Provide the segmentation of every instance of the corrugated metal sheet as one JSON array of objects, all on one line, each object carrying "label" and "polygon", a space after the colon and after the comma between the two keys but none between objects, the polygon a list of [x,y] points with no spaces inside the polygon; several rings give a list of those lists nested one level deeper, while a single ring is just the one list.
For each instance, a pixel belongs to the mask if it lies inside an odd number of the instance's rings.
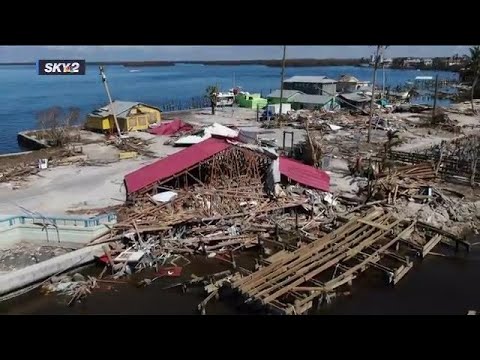
[{"label": "corrugated metal sheet", "polygon": [[314,95],[304,94],[300,94],[296,96],[295,96],[293,100],[296,103],[313,104],[324,105],[333,100],[333,96],[323,95]]},{"label": "corrugated metal sheet", "polygon": [[306,165],[295,160],[284,157],[280,157],[280,170],[281,174],[302,185],[317,189],[328,192],[330,183],[330,176],[325,172],[319,169]]},{"label": "corrugated metal sheet", "polygon": [[340,94],[339,97],[348,101],[357,102],[367,102],[371,101],[371,97],[364,95],[361,93],[355,92],[357,93],[350,93]]},{"label": "corrugated metal sheet", "polygon": [[180,119],[176,119],[172,121],[167,123],[165,122],[156,127],[149,129],[148,132],[152,134],[159,135],[173,135],[181,131],[189,131],[193,129],[192,125],[189,124],[184,122]]},{"label": "corrugated metal sheet", "polygon": [[[283,99],[288,99],[298,94],[302,94],[302,92],[295,90],[285,90],[287,89],[283,90]],[[268,97],[266,98],[280,98],[281,94],[281,90],[275,90],[266,96]]]},{"label": "corrugated metal sheet", "polygon": [[[139,105],[142,105],[150,108],[159,109],[153,106],[138,102],[123,101],[115,100],[113,102],[113,106],[116,117],[122,118],[126,117],[131,109]],[[95,110],[88,115],[94,117],[98,117],[103,118],[113,114],[110,108],[110,104],[108,104],[103,107]]]},{"label": "corrugated metal sheet", "polygon": [[124,180],[126,188],[127,194],[131,194],[155,183],[159,181],[165,180],[176,175],[217,154],[218,153],[227,149],[232,145],[228,144],[224,139],[211,138],[187,148],[179,152],[157,161],[126,175]]},{"label": "corrugated metal sheet", "polygon": [[336,80],[327,78],[326,76],[294,76],[283,81],[289,83],[335,83],[338,81]]},{"label": "corrugated metal sheet", "polygon": [[[134,107],[141,104],[138,102],[120,101],[116,100],[112,102],[115,114],[118,117],[126,116],[129,110]],[[112,112],[110,108],[110,104],[108,104],[103,107],[95,110],[89,115],[103,118],[108,116],[112,114]]]}]

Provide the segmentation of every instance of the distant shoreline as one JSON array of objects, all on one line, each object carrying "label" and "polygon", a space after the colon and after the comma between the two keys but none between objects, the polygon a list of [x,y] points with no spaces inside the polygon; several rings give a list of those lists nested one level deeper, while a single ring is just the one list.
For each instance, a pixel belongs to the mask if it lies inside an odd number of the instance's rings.
[{"label": "distant shoreline", "polygon": [[[200,61],[101,61],[87,62],[87,65],[116,65],[131,68],[170,66],[183,65],[181,64],[191,65],[220,66],[256,65],[271,67],[282,67],[282,60],[222,60]],[[361,66],[370,67],[364,58],[354,59],[342,59],[328,58],[326,59],[289,59],[285,61],[285,66],[290,67],[312,67],[335,66]],[[399,66],[390,66],[389,69],[414,70],[419,69],[423,70],[444,71],[456,71],[459,69],[453,68],[446,68],[443,66],[435,66],[427,67],[420,65],[419,66],[407,68]],[[34,62],[5,62],[0,65],[21,66],[31,65],[32,66],[37,64]]]},{"label": "distant shoreline", "polygon": [[[262,65],[274,67],[282,67],[282,60],[212,60],[210,61],[97,61],[87,62],[88,65],[122,65],[126,67],[142,67],[165,66],[173,66],[181,64],[194,65],[209,65],[213,66],[218,65]],[[295,67],[326,66],[353,66],[362,64],[362,59],[290,59],[286,61],[286,66]],[[0,65],[36,65],[36,62],[6,62],[4,63],[0,63]]]}]

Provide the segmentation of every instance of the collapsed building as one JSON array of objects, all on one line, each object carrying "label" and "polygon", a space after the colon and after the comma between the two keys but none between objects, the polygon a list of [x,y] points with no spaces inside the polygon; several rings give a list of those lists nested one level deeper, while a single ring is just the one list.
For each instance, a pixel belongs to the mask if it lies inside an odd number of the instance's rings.
[{"label": "collapsed building", "polygon": [[284,156],[278,155],[271,149],[230,140],[212,137],[172,155],[141,168],[125,176],[125,185],[127,196],[127,201],[132,201],[147,194],[154,195],[166,187],[178,188],[187,187],[194,184],[213,185],[222,182],[229,182],[237,186],[250,184],[256,182],[265,184],[267,193],[272,193],[276,184],[280,183],[282,177],[287,183],[296,183],[326,192],[329,192],[329,175],[325,172]]}]

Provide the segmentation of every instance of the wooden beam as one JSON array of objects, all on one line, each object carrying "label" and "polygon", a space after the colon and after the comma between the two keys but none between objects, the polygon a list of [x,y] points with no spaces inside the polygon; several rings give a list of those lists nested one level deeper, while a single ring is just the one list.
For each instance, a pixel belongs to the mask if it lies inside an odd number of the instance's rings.
[{"label": "wooden beam", "polygon": [[465,247],[467,251],[470,251],[470,243],[449,232],[424,222],[418,221],[417,224],[421,227],[425,229],[427,229],[442,235],[451,239],[457,243],[457,244],[461,244]]},{"label": "wooden beam", "polygon": [[349,269],[348,271],[342,274],[338,277],[330,281],[325,284],[325,288],[328,290],[332,290],[341,285],[337,284],[337,282],[341,281],[344,277],[348,276],[354,273],[360,269],[367,263],[371,263],[376,257],[378,258],[380,254],[396,243],[404,234],[409,232],[412,227],[413,229],[413,224],[412,224],[397,236],[386,244],[381,247],[376,251],[365,259],[365,260]]},{"label": "wooden beam", "polygon": [[424,245],[421,251],[421,255],[424,259],[442,239],[442,235],[441,234],[437,234]]},{"label": "wooden beam", "polygon": [[358,222],[380,229],[385,231],[386,229],[387,231],[388,227],[380,224],[378,224],[374,222],[362,219],[359,219]]},{"label": "wooden beam", "polygon": [[[333,242],[337,234],[341,233],[351,228],[358,228],[357,220],[361,217],[355,216],[333,232],[329,233],[324,237],[305,246],[292,253],[290,258],[284,258],[280,261],[276,262],[271,265],[253,273],[246,277],[233,283],[232,282],[232,287],[237,287],[243,285],[247,285],[249,282],[259,278],[272,271],[273,268],[278,268],[300,254],[314,249],[319,246],[325,245],[331,242]],[[373,217],[376,215],[383,214],[383,211],[377,210],[367,215],[369,217]]]},{"label": "wooden beam", "polygon": [[333,232],[323,238],[309,244],[293,252],[289,257],[285,257],[258,271],[243,280],[233,284],[234,287],[242,287],[243,291],[246,291],[258,285],[258,284],[267,280],[265,277],[273,278],[277,275],[285,272],[290,269],[284,265],[288,264],[290,268],[300,263],[306,259],[311,258],[312,252],[316,250],[322,250],[335,241],[338,233],[342,233],[350,229],[358,228],[359,226],[355,219]]},{"label": "wooden beam", "polygon": [[[321,265],[334,257],[344,249],[341,249],[351,242],[358,242],[371,235],[374,230],[365,225],[350,235],[344,238],[339,242],[319,253],[315,255],[310,252],[306,254],[292,263],[279,269],[274,272],[274,277],[267,277],[267,281],[263,281],[263,284],[258,287],[251,288],[250,293],[253,295],[260,296],[268,292],[278,288],[299,277],[314,267]],[[282,279],[286,279],[278,283],[276,282]],[[292,276],[287,278],[290,274],[295,274]],[[276,284],[272,284],[273,281]]]},{"label": "wooden beam", "polygon": [[393,279],[393,285],[396,285],[413,267],[413,262],[411,262],[407,265],[403,265],[395,271],[395,273]]},{"label": "wooden beam", "polygon": [[296,291],[307,291],[305,292],[315,291],[319,292],[324,291],[324,288],[322,287],[296,287],[291,290]]},{"label": "wooden beam", "polygon": [[[288,286],[278,290],[272,294],[263,299],[263,302],[268,302],[288,292],[289,288],[297,286],[315,276],[319,274],[331,266],[339,262],[343,258],[356,253],[365,247],[370,245],[374,242],[379,240],[386,236],[386,232],[383,232],[380,230],[366,240],[355,247],[339,255],[323,265],[316,269],[302,276],[303,270],[300,274],[301,278],[297,275],[293,276],[293,278],[299,278]],[[398,224],[401,221],[397,219],[394,223],[390,224],[390,228],[392,228]],[[278,284],[273,287],[274,289],[282,285]],[[288,279],[289,282],[292,279]]]},{"label": "wooden beam", "polygon": [[[299,301],[295,302],[295,304],[298,313],[302,313],[310,308],[311,306],[306,309],[301,310],[304,306],[310,302],[315,298],[321,295],[322,292],[327,293],[331,291],[331,290],[327,288],[323,288],[323,289],[316,291],[305,298]],[[353,274],[350,275],[342,279],[337,287],[355,279],[357,277]]]}]

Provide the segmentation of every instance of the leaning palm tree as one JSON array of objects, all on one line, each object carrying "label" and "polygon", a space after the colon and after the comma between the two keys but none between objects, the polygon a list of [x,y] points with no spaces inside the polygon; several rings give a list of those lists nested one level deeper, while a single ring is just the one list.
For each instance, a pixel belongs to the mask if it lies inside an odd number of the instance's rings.
[{"label": "leaning palm tree", "polygon": [[211,107],[212,115],[215,115],[215,111],[217,104],[217,97],[219,92],[218,87],[217,85],[211,85],[206,88],[206,97],[209,99]]},{"label": "leaning palm tree", "polygon": [[470,51],[469,62],[466,68],[471,72],[473,77],[473,81],[471,91],[471,107],[474,114],[476,113],[473,100],[474,100],[475,91],[480,75],[480,46],[477,45],[469,49]]}]

